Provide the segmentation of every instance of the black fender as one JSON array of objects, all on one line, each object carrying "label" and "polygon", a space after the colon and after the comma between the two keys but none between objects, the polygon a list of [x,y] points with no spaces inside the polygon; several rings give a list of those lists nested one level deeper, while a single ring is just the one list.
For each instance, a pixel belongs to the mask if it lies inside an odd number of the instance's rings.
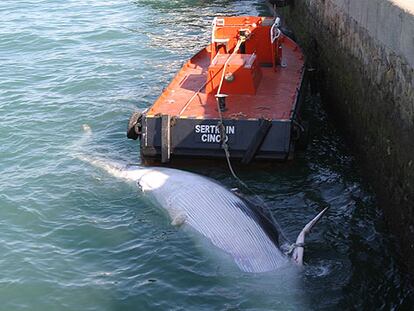
[{"label": "black fender", "polygon": [[141,125],[142,113],[137,111],[133,113],[132,114],[129,120],[127,130],[127,138],[131,139],[136,140],[140,137],[142,132],[141,129]]}]

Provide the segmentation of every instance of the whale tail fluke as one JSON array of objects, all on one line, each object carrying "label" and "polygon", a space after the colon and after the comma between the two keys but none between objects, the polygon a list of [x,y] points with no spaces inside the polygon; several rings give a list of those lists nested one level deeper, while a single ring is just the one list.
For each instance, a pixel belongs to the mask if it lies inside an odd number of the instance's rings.
[{"label": "whale tail fluke", "polygon": [[122,179],[131,179],[129,176],[127,166],[117,162],[106,159],[102,157],[86,155],[84,154],[79,153],[74,156],[78,159],[93,166],[98,168],[106,172],[115,177]]},{"label": "whale tail fluke", "polygon": [[114,161],[100,156],[88,154],[91,152],[87,152],[87,144],[91,141],[93,134],[91,127],[87,124],[83,124],[82,127],[83,132],[83,136],[73,144],[69,146],[70,150],[69,155],[74,158],[82,161],[100,169],[104,171],[117,178],[128,180],[136,180],[142,175],[141,172],[144,169],[138,165],[130,165],[123,163]]},{"label": "whale tail fluke", "polygon": [[88,144],[91,140],[93,135],[92,130],[92,128],[87,124],[83,124],[82,126],[83,134],[81,138],[69,146],[68,146],[70,149],[70,153],[75,155],[78,153],[80,153],[84,146]]},{"label": "whale tail fluke", "polygon": [[96,167],[100,168],[117,177],[123,177],[123,167],[121,164],[113,162],[97,156],[92,156],[85,154],[84,146],[92,139],[92,131],[91,127],[87,124],[83,124],[82,127],[83,132],[83,136],[73,144],[70,147],[71,150],[70,153],[72,157],[80,160],[86,163],[88,163]]},{"label": "whale tail fluke", "polygon": [[328,207],[323,210],[317,215],[308,223],[306,225],[299,234],[296,240],[296,243],[292,246],[294,247],[293,249],[292,258],[295,263],[299,265],[303,265],[304,248],[305,238],[306,236],[319,221],[329,208],[330,207]]},{"label": "whale tail fluke", "polygon": [[107,159],[102,157],[97,156],[93,156],[82,154],[76,154],[74,157],[82,161],[102,170],[108,173],[108,174],[117,178],[129,181],[138,181],[145,173],[150,170],[142,167],[138,165],[131,165],[125,164]]}]

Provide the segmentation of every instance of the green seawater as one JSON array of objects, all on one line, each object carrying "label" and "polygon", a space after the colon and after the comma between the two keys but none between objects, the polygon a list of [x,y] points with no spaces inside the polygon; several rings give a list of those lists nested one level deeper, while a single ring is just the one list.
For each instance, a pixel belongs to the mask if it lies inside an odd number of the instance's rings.
[{"label": "green seawater", "polygon": [[[412,290],[404,273],[398,264],[397,242],[388,231],[375,199],[356,161],[317,100],[309,100],[306,113],[312,124],[312,138],[308,150],[291,163],[263,165],[256,168],[238,169],[239,175],[269,206],[289,239],[294,240],[303,225],[325,206],[331,209],[307,241],[304,271],[291,268],[260,275],[242,273],[204,241],[185,230],[171,226],[169,220],[132,185],[119,180],[75,158],[73,153],[96,154],[127,163],[139,161],[138,144],[125,138],[127,120],[134,109],[147,107],[154,101],[184,61],[209,42],[211,19],[218,14],[266,14],[261,1],[131,0],[14,0],[2,0],[0,7],[0,310],[358,310],[405,310],[413,306]],[[225,166],[211,165],[186,168],[219,180],[229,188],[237,186]],[[92,129],[92,136],[85,142],[82,125],[87,123]]]}]

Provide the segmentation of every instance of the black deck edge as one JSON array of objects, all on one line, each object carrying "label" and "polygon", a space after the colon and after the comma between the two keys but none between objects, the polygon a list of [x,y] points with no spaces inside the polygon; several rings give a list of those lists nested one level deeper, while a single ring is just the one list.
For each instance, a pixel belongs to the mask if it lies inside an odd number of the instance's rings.
[{"label": "black deck edge", "polygon": [[259,128],[248,147],[241,162],[241,163],[245,164],[249,164],[254,158],[256,154],[263,142],[270,129],[272,126],[272,122],[271,120],[261,119],[260,122]]}]

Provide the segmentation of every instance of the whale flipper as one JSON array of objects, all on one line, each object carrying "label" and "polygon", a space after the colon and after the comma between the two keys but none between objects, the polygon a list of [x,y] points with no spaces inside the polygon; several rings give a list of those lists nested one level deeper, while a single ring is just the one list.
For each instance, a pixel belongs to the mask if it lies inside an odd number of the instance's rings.
[{"label": "whale flipper", "polygon": [[179,227],[183,225],[186,221],[187,220],[187,216],[186,214],[182,212],[183,213],[179,213],[172,219],[171,224],[172,226],[176,226]]}]

